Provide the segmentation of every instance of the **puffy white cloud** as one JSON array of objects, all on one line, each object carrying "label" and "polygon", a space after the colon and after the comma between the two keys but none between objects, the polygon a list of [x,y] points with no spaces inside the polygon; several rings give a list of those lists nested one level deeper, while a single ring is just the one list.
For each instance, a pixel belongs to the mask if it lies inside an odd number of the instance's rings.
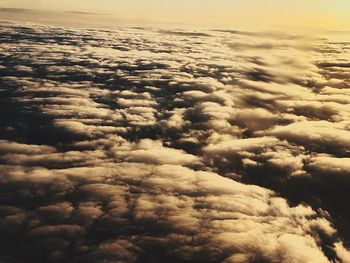
[{"label": "puffy white cloud", "polygon": [[329,151],[341,152],[346,151],[346,147],[350,146],[350,133],[347,129],[346,123],[334,123],[326,121],[301,121],[303,122],[298,122],[285,126],[278,126],[269,131],[264,134],[272,135],[282,139],[286,139],[292,142],[298,143],[302,145],[314,147],[326,147]]},{"label": "puffy white cloud", "polygon": [[338,158],[327,156],[318,156],[311,158],[311,159],[308,165],[316,169],[324,172],[337,173],[349,173],[350,165],[350,158]]},{"label": "puffy white cloud", "polygon": [[0,141],[0,152],[4,154],[39,154],[52,153],[56,151],[57,150],[53,147],[48,146],[44,145],[37,145],[23,144],[9,141],[1,140]]},{"label": "puffy white cloud", "polygon": [[128,161],[133,162],[137,162],[155,164],[177,164],[181,165],[198,164],[200,163],[200,158],[196,156],[187,153],[182,150],[180,150],[164,147],[163,146],[161,141],[153,141],[148,139],[144,139],[134,146],[131,146],[131,149],[129,151],[122,153],[124,152],[117,151],[116,155],[121,157]]}]

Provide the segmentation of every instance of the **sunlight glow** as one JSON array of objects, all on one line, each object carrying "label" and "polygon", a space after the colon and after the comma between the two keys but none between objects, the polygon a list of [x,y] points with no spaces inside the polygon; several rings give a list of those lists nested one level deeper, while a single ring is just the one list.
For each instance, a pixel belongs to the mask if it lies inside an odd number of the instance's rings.
[{"label": "sunlight glow", "polygon": [[197,25],[228,26],[242,26],[249,27],[272,26],[284,26],[313,27],[329,29],[347,29],[350,25],[350,16],[348,16],[350,9],[350,1],[346,0],[337,0],[333,1],[321,0],[288,0],[284,1],[276,0],[251,0],[247,1],[239,0],[219,0],[215,1],[211,0],[166,0],[135,0],[131,1],[113,0],[86,0],[83,2],[75,0],[63,0],[59,1],[43,0],[0,0],[0,7],[22,8],[48,10],[55,11],[68,11],[91,12],[104,14],[108,14],[119,20],[165,23],[192,24]]}]

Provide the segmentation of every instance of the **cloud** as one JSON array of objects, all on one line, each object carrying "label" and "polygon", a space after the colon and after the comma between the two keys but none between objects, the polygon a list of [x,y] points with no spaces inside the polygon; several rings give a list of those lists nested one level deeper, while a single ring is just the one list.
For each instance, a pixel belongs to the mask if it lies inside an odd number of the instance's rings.
[{"label": "cloud", "polygon": [[210,262],[349,262],[350,216],[344,200],[349,199],[349,110],[347,65],[342,57],[344,44],[322,38],[305,37],[286,34],[250,32],[164,30],[140,28],[94,29],[12,24],[4,23],[0,30],[0,122],[0,262]]},{"label": "cloud", "polygon": [[52,153],[56,151],[57,150],[53,147],[42,145],[36,145],[24,144],[2,140],[0,142],[0,152],[4,154],[35,154],[48,153]]},{"label": "cloud", "polygon": [[309,146],[315,148],[319,147],[323,147],[323,151],[338,152],[343,152],[349,144],[350,140],[350,133],[346,130],[345,126],[340,123],[333,123],[325,121],[305,121],[301,122],[297,122],[287,126],[283,126],[277,127],[266,133],[280,138],[289,140],[289,141],[298,143],[302,145]]},{"label": "cloud", "polygon": [[347,173],[349,170],[349,166],[350,166],[349,162],[349,158],[338,158],[327,156],[319,156],[312,158],[310,164],[309,162],[309,166],[310,166],[325,172],[336,173]]},{"label": "cloud", "polygon": [[128,152],[124,153],[117,150],[116,156],[121,157],[125,156],[125,160],[133,162],[137,162],[153,164],[177,164],[186,166],[190,164],[194,165],[200,163],[200,158],[190,154],[188,154],[182,150],[180,150],[164,147],[160,141],[154,141],[145,139],[140,141],[137,145],[133,146]]},{"label": "cloud", "polygon": [[[304,253],[312,260],[316,259],[321,262],[329,262],[322,252],[318,238],[318,231],[335,239],[335,231],[327,220],[321,218],[309,207],[301,205],[293,208],[288,206],[286,200],[276,196],[273,192],[263,188],[245,185],[220,176],[216,173],[197,171],[177,165],[147,166],[135,163],[111,163],[100,168],[71,168],[60,170],[34,170],[27,172],[27,176],[20,176],[18,168],[8,175],[8,179],[4,186],[16,183],[19,193],[32,184],[36,189],[32,195],[26,195],[28,206],[43,204],[37,196],[54,203],[40,206],[34,211],[5,208],[9,215],[5,217],[1,226],[3,232],[7,222],[11,222],[10,231],[22,228],[27,229],[23,245],[34,250],[37,245],[48,250],[48,254],[41,254],[46,258],[54,261],[66,258],[65,246],[50,248],[52,240],[59,239],[69,243],[79,241],[80,245],[73,248],[77,254],[84,247],[89,256],[82,256],[81,260],[91,258],[96,261],[99,257],[118,259],[125,254],[138,261],[145,254],[153,256],[147,247],[156,244],[169,246],[176,250],[163,251],[159,256],[161,260],[173,255],[179,260],[184,259],[189,253],[198,258],[207,257],[215,258],[219,257],[228,261],[243,254],[251,260],[277,258],[281,261],[286,261],[292,258],[299,261],[298,256]],[[59,195],[54,196],[53,192],[58,192],[58,180],[66,180],[73,188],[62,187]],[[68,196],[75,196],[72,200],[77,206],[66,201],[58,203],[58,200],[67,200]],[[21,194],[11,193],[17,195],[12,201],[21,202]],[[89,245],[91,238],[101,240],[95,245]],[[44,190],[51,196],[43,197]],[[120,244],[128,244],[125,248],[119,247]],[[260,232],[261,239],[255,239]],[[31,260],[36,257],[29,254]],[[160,239],[159,234],[166,235]],[[21,185],[18,180],[26,183]],[[142,232],[147,227],[147,233]]]}]

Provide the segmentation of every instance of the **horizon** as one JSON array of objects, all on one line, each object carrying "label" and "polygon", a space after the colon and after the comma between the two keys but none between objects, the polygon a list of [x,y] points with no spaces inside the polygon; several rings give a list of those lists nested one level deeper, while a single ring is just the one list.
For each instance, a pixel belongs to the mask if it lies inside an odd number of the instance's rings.
[{"label": "horizon", "polygon": [[[179,25],[187,27],[214,28],[245,28],[255,30],[274,28],[289,28],[299,30],[339,30],[341,31],[350,29],[350,19],[347,15],[350,5],[348,1],[339,0],[330,4],[324,0],[316,2],[313,0],[303,4],[301,0],[285,3],[279,3],[275,0],[270,0],[262,4],[255,0],[244,3],[240,1],[229,2],[225,0],[221,0],[215,4],[209,0],[203,2],[199,5],[198,1],[193,1],[188,3],[169,1],[166,3],[160,3],[156,0],[150,1],[148,4],[144,1],[139,1],[132,3],[120,3],[120,1],[113,1],[105,0],[103,5],[100,1],[99,5],[95,0],[90,0],[85,2],[83,8],[80,4],[70,1],[61,1],[58,3],[54,3],[47,1],[0,1],[0,9],[10,11],[12,16],[17,16],[16,11],[28,10],[32,12],[38,12],[43,16],[47,13],[54,13],[62,15],[72,14],[83,16],[95,16],[90,23],[102,24],[105,25],[116,23],[144,24],[149,25]],[[84,22],[81,16],[76,22],[80,23]],[[40,17],[33,17],[33,20],[40,20]]]}]

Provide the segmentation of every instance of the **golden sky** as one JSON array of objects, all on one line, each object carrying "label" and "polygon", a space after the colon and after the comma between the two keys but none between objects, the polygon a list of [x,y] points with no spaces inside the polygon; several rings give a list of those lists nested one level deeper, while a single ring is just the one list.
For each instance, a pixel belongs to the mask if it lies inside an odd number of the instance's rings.
[{"label": "golden sky", "polygon": [[86,0],[82,1],[74,0],[62,0],[58,1],[46,0],[0,0],[0,7],[9,7],[39,9],[59,11],[76,11],[93,12],[109,14],[119,19],[134,21],[145,21],[167,23],[194,24],[198,25],[247,26],[245,27],[266,26],[291,26],[314,27],[330,29],[346,29],[350,27],[350,0],[344,0],[240,0],[127,0]]}]

